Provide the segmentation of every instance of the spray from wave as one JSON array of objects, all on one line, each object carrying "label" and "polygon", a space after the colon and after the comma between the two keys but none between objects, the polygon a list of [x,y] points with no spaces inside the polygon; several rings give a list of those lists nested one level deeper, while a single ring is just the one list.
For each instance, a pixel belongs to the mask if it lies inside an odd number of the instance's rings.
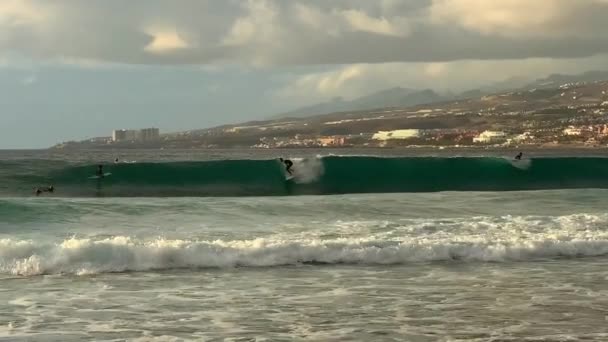
[{"label": "spray from wave", "polygon": [[189,268],[264,267],[304,264],[339,264],[390,265],[437,261],[482,262],[523,261],[544,258],[599,256],[608,255],[608,239],[580,238],[551,238],[523,240],[484,241],[461,239],[452,239],[437,241],[426,239],[388,240],[353,238],[326,240],[313,239],[307,240],[296,240],[260,239],[233,241],[200,241],[160,239],[145,241],[123,236],[97,240],[72,238],[56,244],[6,239],[0,240],[0,273],[27,276],[45,274],[90,274],[110,272],[165,270]]},{"label": "spray from wave", "polygon": [[323,175],[324,171],[323,162],[320,156],[317,156],[317,158],[297,158],[293,159],[294,166],[293,164],[294,179],[296,183],[301,184],[307,184],[315,182]]}]

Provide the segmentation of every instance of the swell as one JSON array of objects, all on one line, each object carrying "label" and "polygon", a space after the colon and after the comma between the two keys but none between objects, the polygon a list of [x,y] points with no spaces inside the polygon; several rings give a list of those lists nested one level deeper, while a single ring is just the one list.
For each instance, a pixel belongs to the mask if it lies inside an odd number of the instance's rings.
[{"label": "swell", "polygon": [[208,268],[247,267],[266,267],[307,264],[394,265],[434,261],[483,262],[525,261],[538,259],[604,256],[608,254],[608,239],[555,239],[548,237],[531,240],[479,241],[458,239],[438,241],[419,239],[400,241],[346,238],[331,240],[287,240],[263,239],[232,241],[211,241],[171,240],[162,239],[143,241],[124,236],[119,236],[101,240],[81,239],[72,238],[56,244],[7,239],[0,240],[0,273],[27,276],[45,274],[88,274],[116,272]]},{"label": "swell", "polygon": [[354,157],[332,157],[294,160],[295,179],[285,181],[283,166],[276,160],[232,160],[188,162],[143,163],[106,165],[104,170],[113,174],[101,180],[88,178],[95,173],[96,165],[72,165],[67,163],[21,162],[0,162],[0,193],[5,196],[30,196],[34,187],[54,185],[56,191],[53,196],[158,196],[162,197],[181,196],[255,196],[403,192],[464,191],[500,191],[587,188],[608,188],[608,158],[540,158],[516,162],[508,159],[487,157],[471,158],[450,158],[428,157],[406,158]]}]

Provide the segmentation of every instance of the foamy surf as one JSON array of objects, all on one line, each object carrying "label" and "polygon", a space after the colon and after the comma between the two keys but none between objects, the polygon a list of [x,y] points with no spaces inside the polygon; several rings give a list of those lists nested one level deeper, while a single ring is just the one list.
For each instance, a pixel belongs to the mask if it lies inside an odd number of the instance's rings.
[{"label": "foamy surf", "polygon": [[[0,218],[1,340],[79,341],[150,340],[315,340],[397,341],[450,339],[464,341],[576,340],[605,341],[608,272],[605,266],[608,255],[608,191],[599,189],[607,184],[608,158],[533,158],[529,169],[519,169],[501,158],[318,157],[324,172],[310,183],[287,182],[275,151],[236,157],[230,153],[206,151],[204,160],[179,161],[171,152],[135,152],[117,157],[140,162],[107,166],[112,175],[100,182],[86,180],[102,155],[62,152],[58,155],[66,161],[0,160]],[[59,190],[51,197],[31,197],[31,184],[52,184]],[[240,195],[310,194],[314,196],[244,197]],[[287,150],[280,153],[289,159],[309,155]],[[105,160],[112,161],[116,152],[108,151]],[[411,193],[377,194],[382,191]],[[358,196],[351,192],[374,192]],[[313,195],[347,193],[335,196]]]},{"label": "foamy surf", "polygon": [[98,240],[71,238],[55,244],[7,239],[0,240],[0,272],[7,274],[27,276],[46,274],[91,274],[111,272],[166,270],[190,268],[267,267],[303,264],[393,265],[437,261],[484,262],[524,261],[551,258],[604,256],[608,254],[608,237],[603,235],[582,237],[549,236],[526,239],[517,238],[494,241],[470,237],[456,237],[439,241],[425,237],[400,240],[354,239],[350,238],[326,240],[284,240],[261,238],[252,240],[230,241],[196,241],[159,239],[146,241],[124,236]]}]

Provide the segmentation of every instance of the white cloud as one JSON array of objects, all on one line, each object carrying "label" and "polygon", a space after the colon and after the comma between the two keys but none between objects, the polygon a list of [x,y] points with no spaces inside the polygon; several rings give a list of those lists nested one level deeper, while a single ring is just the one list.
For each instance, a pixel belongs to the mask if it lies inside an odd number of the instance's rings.
[{"label": "white cloud", "polygon": [[[2,0],[0,3],[0,55],[2,55],[3,46],[12,46],[21,44],[21,40],[35,39],[38,37],[45,37],[47,30],[52,24],[55,18],[51,6],[44,6],[40,4],[35,4],[30,0]],[[4,58],[8,54],[4,54]]]},{"label": "white cloud", "polygon": [[321,76],[318,80],[312,79],[316,84],[317,91],[322,94],[331,94],[339,91],[343,88],[346,83],[351,82],[362,76],[364,71],[361,66],[358,65],[348,66],[337,72],[328,74]]},{"label": "white cloud", "polygon": [[318,30],[327,29],[328,33],[332,30],[328,27],[328,15],[322,12],[319,8],[311,6],[307,6],[297,2],[294,6],[294,9],[296,13],[296,18],[300,21],[306,26],[310,28]]},{"label": "white cloud", "polygon": [[[292,80],[288,85],[281,89],[276,94],[278,98],[296,103],[303,103],[326,100],[336,97],[344,97],[348,99],[364,95],[372,91],[398,86],[401,81],[404,81],[404,70],[410,70],[414,69],[409,64],[395,63],[389,64],[358,64],[342,66],[330,71],[312,73],[299,76]],[[397,72],[401,74],[395,78]]]},{"label": "white cloud", "polygon": [[189,44],[174,30],[166,30],[150,29],[146,31],[152,37],[152,41],[146,46],[145,46],[144,50],[153,53],[169,53],[176,50],[188,48]]},{"label": "white cloud", "polygon": [[50,14],[42,6],[34,5],[31,1],[23,0],[2,0],[0,3],[0,26],[19,26],[34,25],[42,22],[48,19]]},{"label": "white cloud", "polygon": [[278,10],[271,1],[261,0],[248,0],[244,6],[247,13],[243,16],[236,19],[233,25],[227,35],[222,41],[228,45],[243,45],[259,43],[266,44],[272,44],[278,37],[279,28],[276,24],[276,20],[278,16]]},{"label": "white cloud", "polygon": [[[527,36],[545,36],[568,35],[578,36],[588,34],[587,24],[591,24],[592,15],[598,4],[606,3],[606,0],[502,0],[498,1],[478,0],[434,0],[430,10],[431,18],[434,23],[442,23],[446,24],[455,23],[467,29],[479,32],[485,35],[496,35],[512,37]],[[608,8],[604,8],[604,14]]]},{"label": "white cloud", "polygon": [[429,77],[433,77],[434,78],[443,76],[448,69],[448,64],[446,63],[429,63],[424,66],[424,71]]},{"label": "white cloud", "polygon": [[407,25],[405,24],[405,20],[401,19],[395,20],[395,22],[391,22],[384,17],[378,18],[374,18],[359,10],[347,10],[340,13],[342,15],[353,30],[393,36],[405,36],[408,32]]}]

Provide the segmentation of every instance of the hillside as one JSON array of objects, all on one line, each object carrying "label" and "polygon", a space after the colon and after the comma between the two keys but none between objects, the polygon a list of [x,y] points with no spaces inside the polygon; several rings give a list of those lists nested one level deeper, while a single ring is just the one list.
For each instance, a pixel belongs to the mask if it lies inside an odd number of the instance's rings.
[{"label": "hillside", "polygon": [[608,71],[592,71],[577,75],[555,74],[530,82],[521,77],[514,77],[477,89],[473,89],[458,93],[439,94],[431,89],[420,90],[397,87],[380,91],[348,101],[340,97],[336,97],[330,101],[308,106],[274,116],[270,119],[295,118],[304,118],[319,115],[340,112],[368,110],[381,108],[402,107],[408,107],[454,100],[474,98],[492,94],[520,89],[525,90],[545,88],[556,88],[560,85],[568,83],[587,82],[594,82],[608,79]]},{"label": "hillside", "polygon": [[539,79],[527,85],[525,88],[529,89],[540,88],[555,88],[561,85],[569,83],[590,82],[596,82],[606,80],[608,80],[608,71],[591,71],[576,75],[557,74],[553,74],[545,78]]},{"label": "hillside", "polygon": [[[570,143],[590,136],[579,133],[583,131],[605,132],[608,140],[608,130],[598,126],[608,124],[608,81],[595,82],[570,82],[550,87],[517,90],[448,101],[410,106],[392,106],[380,109],[343,111],[301,118],[283,118],[272,120],[255,121],[234,125],[229,125],[164,135],[160,141],[122,144],[108,143],[102,145],[91,140],[85,142],[64,144],[59,147],[66,148],[108,147],[115,148],[199,148],[226,147],[261,147],[318,146],[322,144],[337,144],[349,146],[374,146],[379,143],[373,137],[378,131],[407,130],[420,130],[425,132],[425,139],[400,141],[404,144],[437,144],[472,143],[472,137],[485,130],[499,130],[517,134],[529,134],[545,144],[563,140]],[[562,130],[570,126],[576,127],[574,136],[562,137]],[[427,92],[428,99],[435,98],[432,92]],[[396,102],[402,98],[396,95]],[[603,133],[596,138],[603,139]],[[461,140],[449,138],[454,136]]]},{"label": "hillside", "polygon": [[368,110],[377,108],[396,107],[406,107],[442,101],[449,99],[440,95],[429,89],[425,90],[415,90],[397,87],[378,92],[349,101],[346,101],[341,98],[336,98],[331,101],[317,104],[305,107],[275,116],[274,119],[287,118],[301,118],[330,113],[363,110]]}]

